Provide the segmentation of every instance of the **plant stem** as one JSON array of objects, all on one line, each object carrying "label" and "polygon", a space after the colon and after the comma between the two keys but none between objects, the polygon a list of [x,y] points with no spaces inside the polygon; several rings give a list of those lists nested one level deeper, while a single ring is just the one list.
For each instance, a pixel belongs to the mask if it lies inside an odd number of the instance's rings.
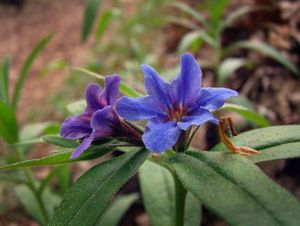
[{"label": "plant stem", "polygon": [[[48,224],[49,220],[49,217],[44,203],[42,199],[42,193],[39,192],[39,190],[36,185],[35,180],[33,176],[32,171],[28,168],[24,168],[23,170],[25,174],[28,183],[27,185],[34,195],[39,206],[41,211],[44,218],[45,223]],[[21,161],[24,160],[24,156],[22,151],[18,148],[17,149],[18,156]]]},{"label": "plant stem", "polygon": [[183,186],[181,182],[177,177],[178,176],[174,175],[175,185],[175,226],[184,226],[184,222],[185,204],[185,199],[187,191],[186,190]]}]

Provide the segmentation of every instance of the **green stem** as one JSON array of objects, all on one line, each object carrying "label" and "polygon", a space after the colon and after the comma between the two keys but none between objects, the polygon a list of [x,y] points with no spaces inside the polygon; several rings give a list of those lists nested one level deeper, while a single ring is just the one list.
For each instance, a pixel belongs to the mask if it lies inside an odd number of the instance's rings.
[{"label": "green stem", "polygon": [[174,175],[175,185],[175,226],[184,226],[184,222],[185,204],[185,199],[187,191],[186,190],[183,186],[181,182],[177,177],[178,176]]},{"label": "green stem", "polygon": [[[39,191],[38,187],[36,185],[35,180],[33,176],[32,171],[28,168],[24,168],[23,170],[28,183],[27,185],[28,187],[33,193],[36,199],[41,211],[44,218],[45,223],[48,224],[49,220],[48,212],[47,211],[45,207],[45,205],[42,199],[42,195]],[[17,148],[17,152],[18,156],[21,161],[24,160],[24,156],[22,151],[21,150]]]}]

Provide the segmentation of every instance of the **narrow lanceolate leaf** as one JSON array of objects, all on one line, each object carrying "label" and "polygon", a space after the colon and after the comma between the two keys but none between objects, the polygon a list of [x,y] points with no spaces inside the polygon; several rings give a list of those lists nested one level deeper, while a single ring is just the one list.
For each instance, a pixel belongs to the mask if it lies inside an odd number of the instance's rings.
[{"label": "narrow lanceolate leaf", "polygon": [[71,140],[63,138],[59,135],[58,134],[56,135],[46,135],[42,137],[42,140],[46,142],[47,143],[55,145],[60,147],[71,148],[76,148],[79,144],[79,142],[75,140]]},{"label": "narrow lanceolate leaf", "polygon": [[202,24],[207,26],[208,25],[207,22],[206,18],[202,15],[200,11],[198,11],[183,3],[179,2],[173,2],[172,5],[173,6],[178,9],[187,14],[193,17],[197,20],[198,20],[198,22],[202,23]]},{"label": "narrow lanceolate leaf", "polygon": [[86,40],[93,27],[94,21],[97,15],[98,9],[101,2],[101,0],[85,0],[85,9],[83,22],[82,27],[81,36],[81,40],[84,41]]},{"label": "narrow lanceolate leaf", "polygon": [[265,118],[252,110],[243,106],[235,104],[231,104],[225,103],[220,110],[224,110],[234,112],[240,115],[251,122],[263,127],[268,126],[270,125],[269,121]]},{"label": "narrow lanceolate leaf", "polygon": [[14,109],[9,105],[6,103],[2,101],[0,101],[0,137],[1,137],[7,142],[11,144],[12,143],[17,142],[18,138],[18,130],[17,121]]},{"label": "narrow lanceolate leaf", "polygon": [[300,142],[295,142],[291,143],[288,143],[275,146],[271,147],[272,148],[261,149],[259,154],[255,155],[249,157],[249,159],[256,163],[258,162],[262,162],[274,160],[285,159],[296,158],[300,158]]},{"label": "narrow lanceolate leaf", "polygon": [[22,89],[25,81],[28,75],[30,68],[34,61],[42,50],[46,46],[53,36],[53,34],[50,34],[42,39],[35,47],[28,57],[27,58],[22,68],[14,90],[12,101],[12,105],[15,109],[16,108],[20,95]]},{"label": "narrow lanceolate leaf", "polygon": [[0,66],[0,100],[6,103],[10,102],[9,101],[8,95],[9,85],[9,58],[7,57],[5,57],[1,65]]},{"label": "narrow lanceolate leaf", "polygon": [[[285,126],[275,126],[263,128],[252,130],[242,133],[235,137],[231,137],[231,141],[238,146],[247,146],[252,148],[256,150],[261,150],[274,147],[275,146],[296,142],[300,142],[300,125],[289,125]],[[227,149],[222,142],[211,149],[211,151],[226,151]]]},{"label": "narrow lanceolate leaf", "polygon": [[96,226],[118,226],[120,223],[124,215],[128,210],[133,203],[139,198],[138,194],[134,193],[133,194],[129,194],[123,195],[117,198],[112,204],[105,212],[101,218],[99,222],[97,222]]},{"label": "narrow lanceolate leaf", "polygon": [[299,71],[295,65],[289,60],[285,57],[277,50],[271,46],[265,43],[258,41],[241,41],[235,43],[229,47],[230,51],[233,51],[237,49],[242,48],[253,50],[254,50],[275,60],[284,66],[292,72],[297,75],[299,75]]},{"label": "narrow lanceolate leaf", "polygon": [[[138,97],[142,95],[138,92],[129,87],[123,82],[121,82],[120,85],[120,92],[130,97]],[[82,72],[86,74],[101,80],[102,81],[104,81],[105,77],[105,76],[100,75],[94,72],[90,71],[86,69],[74,67],[71,67],[71,69]]]},{"label": "narrow lanceolate leaf", "polygon": [[239,155],[217,152],[188,152],[188,154],[179,154],[173,158],[171,162],[177,175],[187,190],[191,192],[200,199],[202,204],[226,221],[229,225],[236,226],[242,225],[244,226],[263,225],[282,226],[280,225],[291,226],[295,226],[299,225],[300,219],[300,204],[295,198],[262,173],[260,169],[254,165],[251,161],[246,158]]},{"label": "narrow lanceolate leaf", "polygon": [[246,62],[245,59],[241,58],[227,58],[220,64],[217,70],[217,78],[219,83],[224,84],[225,81],[237,70],[241,67],[245,65]]},{"label": "narrow lanceolate leaf", "polygon": [[231,13],[225,17],[223,22],[221,22],[221,26],[220,30],[223,31],[224,29],[233,25],[233,23],[242,17],[245,16],[250,13],[254,11],[261,10],[265,10],[267,9],[263,7],[251,6],[247,5],[249,6],[240,7],[236,10]]},{"label": "narrow lanceolate leaf", "polygon": [[12,164],[6,165],[0,167],[0,170],[9,170],[26,167],[30,167],[45,166],[61,164],[71,163],[84,160],[89,160],[93,159],[98,158],[114,150],[113,148],[108,146],[108,145],[103,144],[105,145],[93,146],[92,146],[86,150],[83,154],[81,154],[78,158],[70,159],[71,153],[72,155],[72,150],[66,151],[61,151],[55,154],[40,158],[18,162]]},{"label": "narrow lanceolate leaf", "polygon": [[99,42],[100,41],[106,29],[110,22],[113,15],[113,11],[111,10],[105,10],[102,14],[100,18],[99,19],[98,25],[96,33],[96,38]]},{"label": "narrow lanceolate leaf", "polygon": [[87,171],[84,175],[80,177],[65,195],[52,220],[49,225],[52,226],[64,225],[81,226],[83,225],[88,226],[94,226],[98,221],[108,206],[113,196],[125,182],[129,180],[137,171],[140,166],[146,159],[149,153],[149,152],[145,150],[135,151],[130,152],[106,162],[99,164]]},{"label": "narrow lanceolate leaf", "polygon": [[204,31],[198,30],[194,31],[189,32],[183,36],[179,44],[178,49],[179,52],[182,53],[189,49],[196,50],[197,50],[199,46],[203,43],[203,41],[214,47],[216,45],[214,40]]},{"label": "narrow lanceolate leaf", "polygon": [[151,225],[156,226],[173,226],[173,221],[175,209],[174,194],[175,194],[173,177],[169,171],[163,167],[155,163],[148,161],[146,161],[142,166],[139,171],[139,176],[143,202],[145,206],[147,212],[150,218]]}]

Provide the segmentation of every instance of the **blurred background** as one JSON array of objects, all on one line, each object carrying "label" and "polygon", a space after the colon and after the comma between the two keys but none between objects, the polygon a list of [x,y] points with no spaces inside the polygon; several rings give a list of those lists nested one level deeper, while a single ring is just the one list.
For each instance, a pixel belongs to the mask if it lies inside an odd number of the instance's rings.
[{"label": "blurred background", "polygon": [[[0,60],[2,73],[9,67],[9,94],[13,95],[13,91],[23,74],[24,79],[16,108],[16,117],[25,137],[29,126],[35,125],[34,130],[38,135],[58,132],[60,123],[69,115],[67,104],[82,99],[86,84],[97,79],[77,69],[82,68],[104,75],[118,73],[127,85],[143,93],[143,76],[138,65],[145,63],[155,67],[166,80],[171,80],[179,71],[179,55],[184,52],[191,52],[196,56],[203,71],[203,86],[222,86],[237,90],[241,96],[232,102],[250,109],[262,118],[245,119],[231,113],[238,131],[270,125],[300,124],[300,79],[299,75],[300,57],[300,0],[183,0],[179,1],[163,0],[113,0],[109,1],[89,0],[56,1],[46,0],[0,0]],[[0,225],[43,225],[43,221],[35,215],[29,200],[25,198],[26,192],[0,175]],[[300,160],[281,160],[259,165],[268,175],[290,191],[300,200]],[[54,194],[51,199],[54,203],[52,211],[72,182],[93,165],[93,161],[66,166],[62,172],[49,180],[49,188]],[[120,226],[130,225],[145,226],[150,224],[141,200],[137,200],[126,210],[120,219]],[[214,128],[209,125],[199,131],[194,145],[206,150],[219,142]],[[52,151],[51,146],[39,144],[31,147],[26,153],[26,158],[34,158],[46,155]],[[11,161],[10,148],[5,140],[0,140],[0,154],[1,164]],[[121,189],[120,195],[139,191],[138,179],[135,177]],[[227,225],[204,209],[203,225]],[[50,168],[34,168],[34,176],[39,181],[48,176]],[[34,51],[38,52],[30,64],[30,57]],[[43,47],[36,46],[44,40]]]}]

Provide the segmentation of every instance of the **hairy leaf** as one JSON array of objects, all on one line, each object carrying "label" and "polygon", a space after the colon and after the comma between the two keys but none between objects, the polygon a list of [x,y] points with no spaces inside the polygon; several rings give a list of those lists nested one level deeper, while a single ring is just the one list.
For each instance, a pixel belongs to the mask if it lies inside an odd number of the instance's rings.
[{"label": "hairy leaf", "polygon": [[103,214],[108,206],[113,196],[123,184],[133,176],[137,171],[139,167],[146,159],[149,153],[147,150],[142,150],[138,152],[134,151],[121,155],[121,156],[97,165],[89,170],[76,181],[75,183],[65,195],[52,220],[48,226],[61,225],[66,225],[79,226],[83,225],[88,226],[94,226]]},{"label": "hairy leaf", "polygon": [[221,217],[228,223],[233,226],[244,225],[242,226],[265,225],[283,225],[296,226],[300,221],[300,205],[296,199],[266,176],[249,160],[243,156],[219,152],[188,152],[188,154],[179,154],[173,158],[171,162],[179,178],[187,189],[199,198],[204,205],[212,211]]}]

